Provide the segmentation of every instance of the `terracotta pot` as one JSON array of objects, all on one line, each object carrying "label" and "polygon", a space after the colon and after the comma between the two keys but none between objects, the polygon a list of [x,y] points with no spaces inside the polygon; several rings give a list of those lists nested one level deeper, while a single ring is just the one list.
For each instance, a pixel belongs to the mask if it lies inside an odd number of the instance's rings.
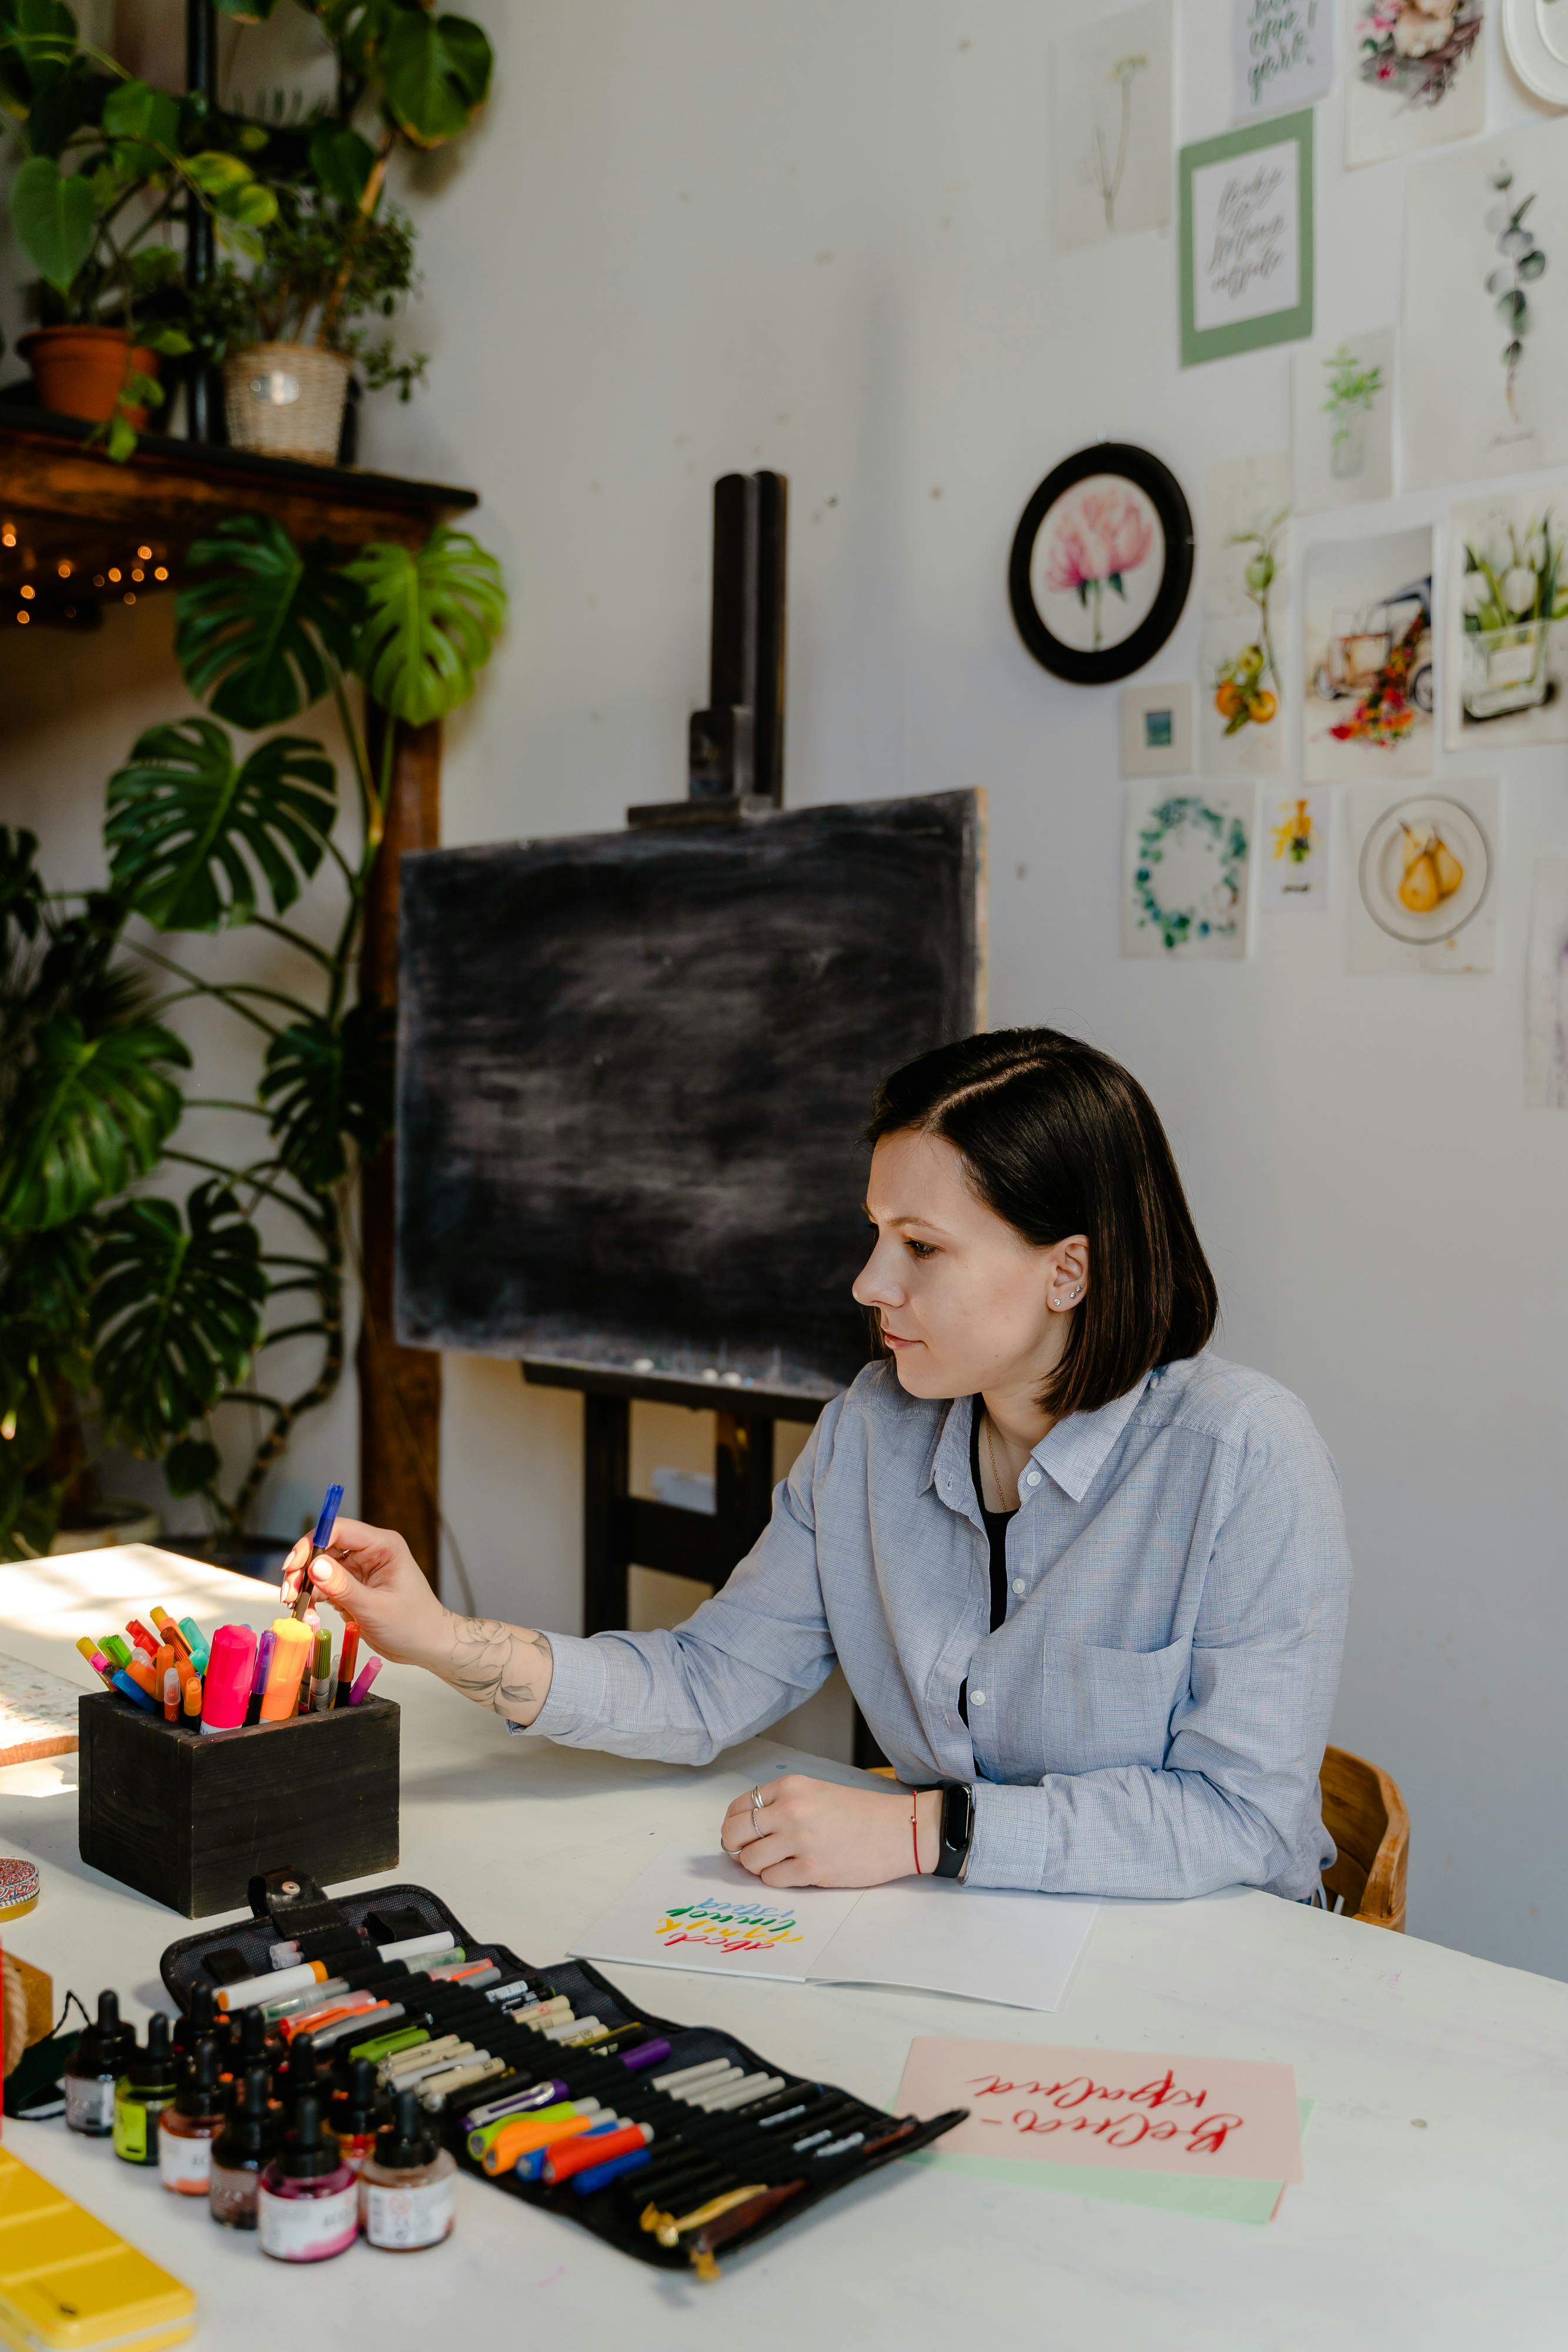
[{"label": "terracotta pot", "polygon": [[[86,325],[46,327],[31,331],[17,340],[17,352],[28,361],[43,407],[54,412],[101,423],[110,419],[128,372],[132,369],[155,378],[158,373],[157,354],[141,346],[128,349],[127,335],[120,329]],[[149,412],[141,405],[126,410],[127,422],[139,433],[146,428]]]},{"label": "terracotta pot", "polygon": [[330,465],[336,461],[352,362],[347,356],[305,344],[273,342],[256,345],[230,357],[224,364],[226,423],[231,444],[239,447],[310,463]]}]

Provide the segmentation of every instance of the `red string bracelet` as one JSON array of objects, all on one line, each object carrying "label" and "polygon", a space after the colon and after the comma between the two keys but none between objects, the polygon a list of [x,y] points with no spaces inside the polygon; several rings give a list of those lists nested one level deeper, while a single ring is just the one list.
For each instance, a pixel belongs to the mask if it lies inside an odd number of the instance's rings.
[{"label": "red string bracelet", "polygon": [[912,1841],[914,1848],[915,1867],[916,1875],[922,1874],[918,1847],[918,1821],[917,1812],[918,1798],[917,1793],[912,1797]]}]

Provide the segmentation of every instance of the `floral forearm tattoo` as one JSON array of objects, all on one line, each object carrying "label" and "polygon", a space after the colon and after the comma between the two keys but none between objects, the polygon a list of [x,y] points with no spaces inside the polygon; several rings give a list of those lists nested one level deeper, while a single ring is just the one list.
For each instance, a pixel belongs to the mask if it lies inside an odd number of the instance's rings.
[{"label": "floral forearm tattoo", "polygon": [[499,1621],[454,1616],[452,1628],[453,1644],[444,1676],[461,1694],[510,1719],[538,1707],[547,1693],[553,1654],[546,1633],[518,1628]]}]

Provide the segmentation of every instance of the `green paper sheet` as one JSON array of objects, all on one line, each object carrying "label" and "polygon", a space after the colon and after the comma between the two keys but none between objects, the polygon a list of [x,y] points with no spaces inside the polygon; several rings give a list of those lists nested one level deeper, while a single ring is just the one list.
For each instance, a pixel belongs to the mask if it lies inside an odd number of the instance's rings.
[{"label": "green paper sheet", "polygon": [[[1176,2176],[1036,2161],[945,2154],[937,2147],[915,2152],[904,2161],[983,2178],[1216,2219],[1257,2224],[1265,2223],[1271,2218],[1282,2192],[1282,2183],[1243,2179],[1202,2180]],[[1299,2124],[1303,2133],[1315,2102],[1298,2098]]]}]

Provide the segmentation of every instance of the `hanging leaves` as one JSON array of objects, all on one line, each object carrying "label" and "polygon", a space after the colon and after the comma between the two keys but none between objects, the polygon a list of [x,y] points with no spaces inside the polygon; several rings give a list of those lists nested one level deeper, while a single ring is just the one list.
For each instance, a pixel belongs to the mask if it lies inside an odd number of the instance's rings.
[{"label": "hanging leaves", "polygon": [[469,533],[441,527],[416,551],[391,542],[374,542],[344,569],[365,593],[365,614],[355,647],[353,666],[371,697],[395,718],[419,725],[444,716],[470,697],[505,618],[507,601],[501,565]]},{"label": "hanging leaves", "polygon": [[379,1149],[392,1127],[394,1019],[389,1010],[363,1002],[350,1009],[339,1025],[322,1018],[290,1024],[270,1045],[259,1088],[282,1161],[307,1191],[316,1193],[327,1192],[348,1172],[347,1138],[368,1158]]},{"label": "hanging leaves", "polygon": [[250,731],[286,722],[320,698],[329,686],[329,659],[348,666],[364,599],[357,584],[332,568],[331,551],[324,539],[300,551],[273,518],[249,514],[227,520],[191,548],[187,569],[194,575],[176,596],[176,653],[189,686],[219,717]]},{"label": "hanging leaves", "polygon": [[166,1200],[141,1199],[126,1202],[108,1220],[95,1262],[96,1289],[92,1307],[93,1370],[110,1434],[141,1454],[157,1454],[213,1408],[224,1388],[242,1377],[260,1339],[267,1283],[258,1234],[226,1185],[213,1178],[191,1192],[183,1219],[178,1205]]},{"label": "hanging leaves", "polygon": [[292,736],[273,737],[236,766],[226,730],[201,718],[147,730],[134,745],[131,760],[110,778],[105,837],[110,851],[111,887],[160,929],[218,930],[252,919],[264,879],[277,914],[286,910],[321,862],[335,814],[336,776],[319,742]]},{"label": "hanging leaves", "polygon": [[61,1013],[44,1025],[34,1040],[31,1061],[11,1104],[6,1135],[0,1148],[0,1231],[19,1234],[43,1231],[80,1214],[152,1169],[183,1110],[183,1098],[169,1072],[190,1066],[184,1045],[156,1024],[140,1020],[92,1035],[76,1017]]}]

